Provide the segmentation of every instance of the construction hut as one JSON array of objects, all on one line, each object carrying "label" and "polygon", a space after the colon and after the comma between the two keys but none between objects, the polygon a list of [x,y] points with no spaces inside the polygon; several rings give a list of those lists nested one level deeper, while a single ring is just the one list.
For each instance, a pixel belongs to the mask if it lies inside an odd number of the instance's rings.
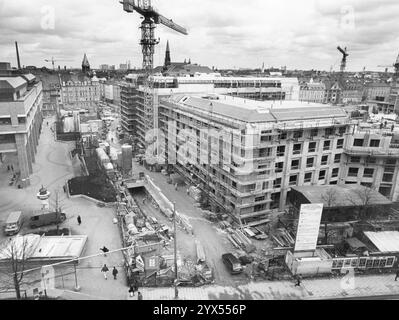
[{"label": "construction hut", "polygon": [[291,205],[291,210],[294,214],[298,215],[302,204],[324,204],[322,221],[329,222],[342,222],[372,219],[378,216],[388,216],[392,206],[392,202],[375,190],[361,185],[327,185],[325,186],[310,186],[292,187],[288,195],[288,199]]}]

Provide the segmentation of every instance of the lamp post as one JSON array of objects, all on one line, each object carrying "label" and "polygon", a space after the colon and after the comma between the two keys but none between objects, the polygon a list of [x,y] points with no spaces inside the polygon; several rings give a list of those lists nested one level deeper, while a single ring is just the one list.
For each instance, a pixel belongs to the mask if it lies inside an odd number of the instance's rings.
[{"label": "lamp post", "polygon": [[175,277],[174,285],[175,293],[175,299],[178,299],[178,289],[177,287],[178,283],[178,278],[177,259],[177,239],[176,234],[177,236],[176,219],[176,203],[173,203],[173,215],[174,233],[174,259]]}]

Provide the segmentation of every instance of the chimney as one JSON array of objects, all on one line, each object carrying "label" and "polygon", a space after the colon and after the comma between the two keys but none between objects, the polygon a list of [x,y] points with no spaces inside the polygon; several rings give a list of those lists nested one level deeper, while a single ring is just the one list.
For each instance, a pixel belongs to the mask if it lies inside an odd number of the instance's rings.
[{"label": "chimney", "polygon": [[18,70],[21,70],[21,66],[19,52],[18,44],[19,43],[15,42],[16,50],[17,60]]}]

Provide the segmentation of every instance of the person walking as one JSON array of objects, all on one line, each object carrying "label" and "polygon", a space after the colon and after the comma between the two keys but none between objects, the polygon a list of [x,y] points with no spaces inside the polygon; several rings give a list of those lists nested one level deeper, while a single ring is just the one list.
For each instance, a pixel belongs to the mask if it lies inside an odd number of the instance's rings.
[{"label": "person walking", "polygon": [[115,266],[114,268],[113,266],[113,270],[112,273],[114,277],[114,280],[117,280],[118,271]]},{"label": "person walking", "polygon": [[134,291],[134,286],[132,285],[130,285],[129,292],[128,290],[130,297],[133,297],[134,295],[135,289]]},{"label": "person walking", "polygon": [[14,169],[12,164],[10,167],[12,172],[14,172]]},{"label": "person walking", "polygon": [[299,276],[297,276],[296,281],[297,281],[295,285],[295,287],[299,286],[300,288],[301,284],[301,281]]},{"label": "person walking", "polygon": [[107,280],[107,274],[109,270],[107,266],[106,265],[105,263],[101,270],[102,274],[103,273],[105,280]]},{"label": "person walking", "polygon": [[143,300],[143,296],[142,296],[141,292],[138,292],[138,300]]},{"label": "person walking", "polygon": [[104,246],[105,247],[99,249],[104,253],[104,257],[108,256],[106,255],[108,251],[109,253],[109,249]]},{"label": "person walking", "polygon": [[77,221],[80,226],[82,222],[80,214],[77,218]]},{"label": "person walking", "polygon": [[396,282],[399,277],[399,268],[396,272],[395,280]]},{"label": "person walking", "polygon": [[176,182],[175,187],[176,192],[178,189],[178,184]]}]

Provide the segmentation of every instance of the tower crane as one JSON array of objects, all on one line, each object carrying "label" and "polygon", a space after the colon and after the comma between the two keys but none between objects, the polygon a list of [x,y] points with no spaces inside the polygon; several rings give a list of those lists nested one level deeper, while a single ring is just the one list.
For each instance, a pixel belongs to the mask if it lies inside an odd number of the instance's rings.
[{"label": "tower crane", "polygon": [[72,61],[70,60],[63,60],[59,59],[55,60],[53,56],[51,59],[46,59],[43,61],[47,62],[51,62],[53,67],[53,71],[55,71],[55,62],[66,61]]},{"label": "tower crane", "polygon": [[154,63],[154,51],[156,45],[159,44],[159,40],[155,39],[155,35],[154,32],[157,24],[161,24],[173,30],[182,34],[187,35],[188,33],[186,29],[160,14],[152,5],[152,0],[124,0],[119,1],[123,6],[123,10],[129,13],[136,12],[142,16],[143,20],[141,24],[141,39],[140,43],[142,47],[143,59],[143,68],[145,73],[144,88],[144,109],[145,117],[144,122],[148,130],[153,128],[153,124],[156,120],[153,110],[153,98],[150,77],[153,71]]},{"label": "tower crane", "polygon": [[337,50],[340,51],[342,53],[343,57],[341,61],[341,65],[340,70],[342,74],[345,71],[347,62],[347,58],[349,55],[347,51],[347,48],[343,49],[339,46],[338,45]]},{"label": "tower crane", "polygon": [[153,68],[154,47],[160,42],[154,38],[154,30],[157,24],[161,24],[184,35],[188,34],[186,29],[173,22],[173,20],[166,18],[156,11],[152,4],[151,0],[124,0],[119,2],[124,5],[123,6],[124,11],[131,13],[135,11],[141,15],[144,19],[141,25],[142,35],[140,43],[142,47],[143,57],[143,68],[147,74],[150,74]]}]

